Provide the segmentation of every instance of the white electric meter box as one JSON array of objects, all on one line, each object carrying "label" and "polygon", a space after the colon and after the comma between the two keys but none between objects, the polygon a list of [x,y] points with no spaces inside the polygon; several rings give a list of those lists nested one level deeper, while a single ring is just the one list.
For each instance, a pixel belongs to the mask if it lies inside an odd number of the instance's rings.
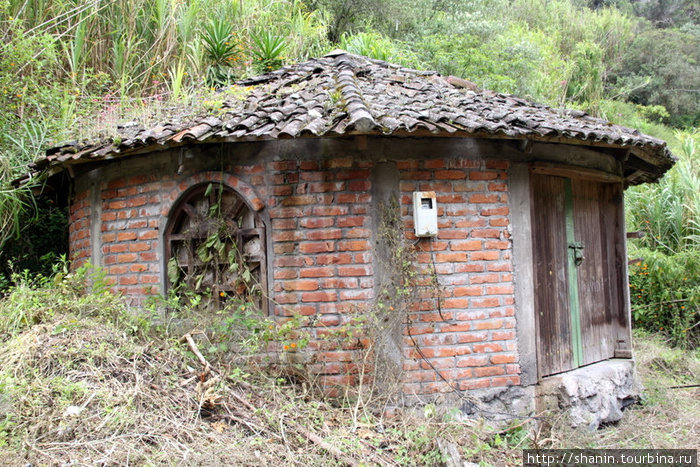
[{"label": "white electric meter box", "polygon": [[415,235],[418,237],[433,237],[437,236],[438,230],[437,214],[436,193],[432,192],[413,192],[413,208]]}]

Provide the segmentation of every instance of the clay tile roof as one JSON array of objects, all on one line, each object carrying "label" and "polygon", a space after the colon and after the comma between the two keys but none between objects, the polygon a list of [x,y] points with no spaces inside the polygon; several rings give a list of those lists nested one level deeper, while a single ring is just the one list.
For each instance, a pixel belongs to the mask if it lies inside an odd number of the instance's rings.
[{"label": "clay tile roof", "polygon": [[555,109],[512,96],[481,90],[469,81],[453,77],[444,77],[435,72],[417,70],[336,50],[323,57],[288,66],[260,76],[240,81],[223,92],[224,102],[216,114],[175,112],[164,122],[148,128],[133,122],[118,127],[118,136],[95,141],[63,143],[48,150],[45,157],[36,162],[34,170],[50,169],[54,174],[73,164],[96,161],[167,148],[193,142],[227,142],[344,135],[453,136],[515,139],[628,149],[637,159],[635,169],[626,170],[626,183],[635,184],[657,180],[674,164],[674,158],[663,141],[588,115],[580,111]]}]

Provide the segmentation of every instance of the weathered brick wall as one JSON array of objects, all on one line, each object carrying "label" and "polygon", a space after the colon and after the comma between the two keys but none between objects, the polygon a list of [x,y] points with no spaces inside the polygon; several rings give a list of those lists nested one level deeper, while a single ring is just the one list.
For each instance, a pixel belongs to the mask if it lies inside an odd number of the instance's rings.
[{"label": "weathered brick wall", "polygon": [[77,268],[84,264],[91,258],[92,252],[92,246],[90,232],[91,225],[90,218],[91,211],[89,199],[89,191],[85,190],[76,194],[69,208],[69,238],[70,258],[72,261],[72,267]]},{"label": "weathered brick wall", "polygon": [[156,174],[150,174],[118,178],[107,183],[101,191],[101,241],[102,263],[106,270],[108,279],[112,281],[118,291],[131,298],[131,304],[140,304],[147,294],[160,292],[159,231],[159,218],[162,208],[163,192],[174,185],[172,181],[162,178]]},{"label": "weathered brick wall", "polygon": [[[113,178],[100,186],[100,219],[102,264],[115,288],[132,298],[132,304],[140,304],[149,293],[160,292],[162,255],[161,233],[166,217],[181,194],[194,184],[220,180],[237,190],[250,203],[266,209],[272,251],[270,295],[274,302],[273,312],[281,321],[295,314],[313,317],[309,350],[313,354],[312,369],[321,375],[321,382],[330,385],[357,382],[357,342],[336,345],[327,337],[358,313],[376,306],[372,213],[377,203],[372,200],[372,162],[343,157],[320,160],[287,160],[226,166],[223,172],[189,171],[180,174],[159,170]],[[404,386],[406,394],[420,394],[519,384],[515,331],[511,245],[509,231],[507,164],[500,162],[431,159],[399,161],[400,199],[406,239],[414,242],[412,218],[411,191],[436,191],[439,211],[439,237],[418,242],[417,264],[423,283],[430,283],[434,266],[440,289],[440,309],[434,288],[422,287],[404,332]],[[71,251],[77,260],[84,260],[91,255],[89,192],[80,192],[71,205]]]},{"label": "weathered brick wall", "polygon": [[374,280],[373,276],[370,219],[371,201],[370,187],[370,162],[354,161],[350,158],[338,158],[324,161],[282,161],[273,163],[269,181],[272,192],[268,200],[274,253],[274,300],[282,306],[277,307],[278,314],[286,316],[296,313],[307,316],[317,316],[309,348],[315,352],[313,370],[320,375],[320,382],[328,385],[354,383],[357,375],[356,358],[351,346],[332,346],[328,339],[328,334],[349,321],[351,313],[372,308]]},{"label": "weathered brick wall", "polygon": [[432,274],[436,274],[439,293],[431,286],[425,286],[420,300],[416,303],[405,333],[405,378],[404,393],[421,394],[513,385],[520,384],[515,335],[513,270],[509,223],[507,163],[475,160],[434,160],[398,162],[401,176],[401,201],[406,237],[413,241],[412,191],[435,191],[437,196],[439,232],[435,240],[420,240],[417,260],[428,284],[432,282]]}]

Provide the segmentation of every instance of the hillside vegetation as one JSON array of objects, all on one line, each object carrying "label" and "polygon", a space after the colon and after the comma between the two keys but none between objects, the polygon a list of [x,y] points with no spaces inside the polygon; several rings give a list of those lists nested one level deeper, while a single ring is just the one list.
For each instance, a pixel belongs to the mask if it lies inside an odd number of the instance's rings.
[{"label": "hillside vegetation", "polygon": [[628,190],[628,228],[648,233],[632,247],[634,256],[644,259],[632,268],[634,317],[638,324],[667,334],[676,345],[697,346],[700,329],[698,323],[700,243],[698,123],[700,119],[700,25],[697,3],[690,0],[601,0],[407,0],[89,0],[0,0],[0,287],[8,285],[12,271],[47,271],[66,247],[65,212],[49,197],[34,199],[27,188],[13,189],[9,181],[27,172],[27,165],[56,141],[113,133],[120,120],[157,117],[160,108],[193,99],[200,89],[216,89],[243,78],[340,47],[359,54],[467,78],[482,87],[518,95],[554,106],[578,108],[666,140],[680,161],[660,184]]}]

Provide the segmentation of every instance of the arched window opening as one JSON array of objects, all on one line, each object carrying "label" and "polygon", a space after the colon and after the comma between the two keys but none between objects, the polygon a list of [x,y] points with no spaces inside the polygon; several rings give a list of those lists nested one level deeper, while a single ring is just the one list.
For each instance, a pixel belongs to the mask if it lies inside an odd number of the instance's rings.
[{"label": "arched window opening", "polygon": [[183,196],[171,212],[164,238],[166,253],[168,285],[171,290],[190,303],[205,308],[221,308],[233,300],[251,302],[261,310],[267,312],[266,250],[265,227],[259,214],[253,211],[236,192],[222,184],[211,183],[196,186]]}]

